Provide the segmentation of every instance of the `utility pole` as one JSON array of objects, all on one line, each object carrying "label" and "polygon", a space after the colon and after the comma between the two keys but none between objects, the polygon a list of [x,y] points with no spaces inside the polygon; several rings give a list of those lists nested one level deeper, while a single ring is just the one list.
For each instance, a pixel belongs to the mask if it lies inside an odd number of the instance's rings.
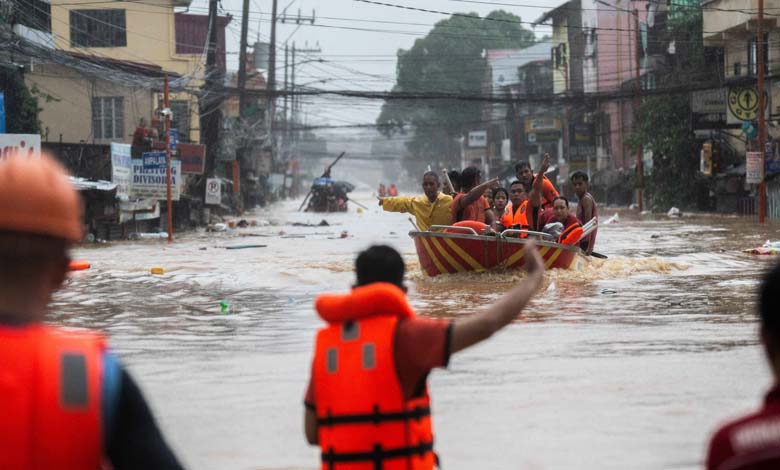
[{"label": "utility pole", "polygon": [[268,133],[268,137],[270,141],[272,150],[272,161],[274,158],[274,138],[273,134],[274,130],[275,108],[275,85],[276,63],[276,34],[277,12],[277,4],[278,0],[273,0],[272,6],[271,33],[269,49],[269,62],[267,86]]},{"label": "utility pole", "polygon": [[[295,124],[298,115],[300,102],[298,97],[295,94],[295,71],[297,63],[296,62],[296,55],[300,53],[309,54],[315,54],[323,52],[320,47],[311,48],[307,47],[303,48],[297,48],[293,42],[291,66],[292,67],[291,76],[291,89],[293,94],[292,99],[292,120]],[[301,18],[299,12],[298,21],[311,21],[312,25],[314,22],[314,12],[310,18]],[[298,135],[297,130],[293,133],[297,140]],[[306,61],[301,62],[305,63]]]},{"label": "utility pole", "polygon": [[287,144],[289,137],[290,132],[289,117],[288,109],[289,99],[289,93],[288,95],[289,87],[288,73],[289,65],[289,46],[285,43],[285,57],[284,80],[284,88],[285,92],[284,101],[284,121],[285,125],[284,138],[285,144]]},{"label": "utility pole", "polygon": [[[216,158],[217,154],[221,116],[220,108],[221,102],[221,76],[217,64],[217,39],[218,17],[217,12],[218,0],[209,0],[209,34],[207,50],[206,71],[206,76],[203,96],[200,103],[201,123],[201,143],[206,145],[206,156],[205,175],[213,177],[215,174]],[[205,192],[205,177],[203,187]]]},{"label": "utility pole", "polygon": [[167,240],[170,244],[173,240],[173,232],[174,230],[172,218],[172,195],[171,158],[170,137],[171,121],[171,117],[169,99],[169,81],[167,71],[164,74],[164,99],[165,121],[165,131],[166,175],[167,212],[168,235]]},{"label": "utility pole", "polygon": [[[636,81],[635,86],[634,121],[635,132],[639,130],[638,113],[641,102],[641,76],[640,49],[641,40],[639,24],[639,18],[638,9],[633,9],[635,32],[635,61],[636,65],[635,76]],[[643,151],[641,143],[637,149],[636,171],[637,183],[638,206],[640,213],[643,211],[643,188],[644,184],[643,177]]]},{"label": "utility pole", "polygon": [[764,69],[765,65],[764,60],[764,36],[763,32],[764,0],[758,0],[757,46],[757,68],[758,118],[758,136],[759,146],[758,150],[762,153],[762,158],[761,181],[758,186],[758,200],[759,223],[765,223],[766,209],[766,165],[765,161],[766,155],[766,139],[765,104],[765,85],[764,80],[765,76]]},{"label": "utility pole", "polygon": [[249,0],[244,0],[243,4],[241,30],[239,65],[237,85],[239,89],[239,118],[243,118],[245,110],[247,106],[246,85],[246,63],[248,26],[249,6]]}]

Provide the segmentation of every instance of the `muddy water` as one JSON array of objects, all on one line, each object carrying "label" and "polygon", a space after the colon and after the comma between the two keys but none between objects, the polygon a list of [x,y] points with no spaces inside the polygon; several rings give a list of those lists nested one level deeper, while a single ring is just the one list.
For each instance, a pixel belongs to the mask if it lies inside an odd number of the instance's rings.
[{"label": "muddy water", "polygon": [[[770,381],[756,337],[754,289],[767,262],[738,251],[780,237],[780,226],[759,227],[746,219],[705,216],[640,218],[621,211],[620,223],[600,229],[598,247],[610,260],[593,262],[580,272],[549,272],[544,289],[522,318],[488,342],[453,357],[449,369],[431,375],[438,451],[445,469],[501,468],[676,469],[700,467],[708,434],[719,421],[755,406]],[[318,215],[294,213],[297,203],[286,203],[253,216],[274,225],[217,234],[193,233],[182,235],[173,246],[160,242],[132,242],[79,248],[74,255],[93,262],[92,270],[75,274],[55,301],[54,323],[102,329],[144,389],[169,440],[188,467],[196,469],[316,469],[318,451],[305,445],[302,428],[302,398],[309,372],[313,336],[320,323],[312,311],[312,300],[319,292],[347,289],[353,280],[351,270],[354,253],[374,242],[386,242],[401,250],[409,264],[410,299],[421,314],[452,319],[468,314],[491,302],[523,276],[517,274],[457,275],[431,279],[421,275],[405,215],[380,213],[375,207],[363,213]],[[293,222],[316,223],[325,217],[330,227],[295,227]],[[261,244],[267,247],[226,251],[225,246]],[[230,303],[231,314],[220,315],[219,301]],[[166,269],[162,277],[148,274],[153,265]],[[357,199],[370,205],[369,196]]]}]

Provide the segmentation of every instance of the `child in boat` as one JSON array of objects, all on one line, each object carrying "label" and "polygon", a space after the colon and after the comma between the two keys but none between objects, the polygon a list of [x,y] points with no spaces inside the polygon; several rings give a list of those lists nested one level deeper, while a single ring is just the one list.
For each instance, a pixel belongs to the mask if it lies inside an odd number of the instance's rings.
[{"label": "child in boat", "polygon": [[504,227],[502,223],[504,214],[506,213],[507,204],[509,199],[509,194],[507,190],[502,187],[498,187],[493,190],[493,209],[496,217],[499,221],[497,225],[497,231],[502,231],[507,227]]},{"label": "child in boat", "polygon": [[[580,223],[584,225],[592,219],[597,217],[598,212],[595,200],[589,192],[589,179],[587,174],[581,171],[575,171],[570,178],[579,201],[577,205],[576,216]],[[588,255],[592,254],[595,244],[596,234],[597,230],[595,230],[582,239],[580,243],[580,248]]]},{"label": "child in boat", "polygon": [[493,188],[490,188],[486,189],[483,195],[484,197],[487,201],[491,209],[492,209],[494,204],[493,195]]}]

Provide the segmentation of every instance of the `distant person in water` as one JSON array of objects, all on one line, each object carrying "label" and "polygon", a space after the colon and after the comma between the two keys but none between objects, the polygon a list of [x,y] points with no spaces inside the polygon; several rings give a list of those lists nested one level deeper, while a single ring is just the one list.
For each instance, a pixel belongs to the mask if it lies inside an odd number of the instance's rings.
[{"label": "distant person in water", "polygon": [[[598,218],[598,212],[595,200],[589,192],[589,179],[587,174],[581,171],[577,171],[571,175],[570,180],[573,185],[575,193],[579,200],[577,207],[576,216],[580,223],[584,225],[594,218]],[[580,248],[589,256],[594,250],[597,229],[582,239],[580,243]]]},{"label": "distant person in water", "polygon": [[772,373],[773,385],[765,397],[763,406],[757,411],[727,424],[717,430],[710,442],[706,463],[707,470],[767,470],[780,468],[780,264],[775,264],[771,271],[765,276],[759,290],[759,299],[758,311],[760,322],[759,336]]},{"label": "distant person in water", "polygon": [[481,171],[475,167],[469,167],[463,170],[460,176],[461,192],[454,197],[452,208],[452,217],[454,222],[466,221],[470,220],[484,223],[490,226],[495,222],[495,215],[484,196],[485,190],[491,188],[498,187],[498,179],[495,178],[483,183],[481,181]]},{"label": "distant person in water", "polygon": [[394,197],[380,198],[379,205],[386,211],[408,213],[414,215],[418,227],[425,232],[431,225],[451,225],[453,198],[440,192],[441,186],[438,174],[432,171],[428,171],[423,175],[422,186],[424,196],[404,197]]},{"label": "distant person in water", "polygon": [[405,266],[400,254],[389,246],[372,246],[358,255],[356,262],[356,284],[348,293],[320,295],[314,303],[318,314],[326,323],[316,334],[310,378],[304,401],[304,426],[307,443],[320,446],[321,469],[351,469],[360,470],[383,469],[432,470],[438,467],[438,459],[434,451],[434,438],[431,402],[427,386],[427,378],[433,368],[446,368],[451,355],[485,340],[517,318],[543,283],[544,263],[533,244],[526,246],[525,266],[529,274],[497,301],[472,315],[452,320],[417,316],[406,298],[407,289],[403,281]]},{"label": "distant person in water", "polygon": [[380,198],[388,196],[387,195],[387,191],[385,185],[380,183],[378,190],[378,195]]},{"label": "distant person in water", "polygon": [[398,196],[398,192],[396,187],[395,184],[390,184],[388,190],[388,196],[393,197]]}]

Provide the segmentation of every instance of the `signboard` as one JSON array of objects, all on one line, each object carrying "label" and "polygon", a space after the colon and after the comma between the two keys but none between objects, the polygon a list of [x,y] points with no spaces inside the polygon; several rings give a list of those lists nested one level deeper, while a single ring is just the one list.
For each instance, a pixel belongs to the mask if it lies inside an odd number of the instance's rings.
[{"label": "signboard", "polygon": [[468,147],[475,148],[483,148],[487,147],[487,131],[484,130],[480,131],[470,131],[468,134]]},{"label": "signboard", "polygon": [[501,145],[501,153],[502,161],[507,162],[511,161],[511,140],[509,139],[503,139]]},{"label": "signboard", "polygon": [[780,141],[775,140],[770,143],[767,143],[766,164],[766,174],[773,174],[780,173]]},{"label": "signboard", "polygon": [[167,166],[167,157],[165,152],[143,152],[142,155],[142,164],[145,169],[154,169],[162,167],[164,170]]},{"label": "signboard", "polygon": [[130,193],[132,181],[132,169],[131,144],[111,143],[112,180],[117,186],[117,190],[116,197],[122,201],[128,200]]},{"label": "signboard", "polygon": [[0,159],[18,156],[27,157],[40,157],[41,147],[41,139],[40,135],[34,134],[0,134]]},{"label": "signboard", "polygon": [[[133,175],[131,190],[131,197],[161,200],[167,199],[166,170],[166,166],[156,167],[146,167],[141,159],[132,159]],[[179,201],[182,183],[181,170],[181,161],[172,159],[171,164],[172,200]]]},{"label": "signboard", "polygon": [[712,143],[707,142],[702,145],[702,149],[700,155],[700,172],[707,176],[712,176]]},{"label": "signboard", "polygon": [[220,204],[221,200],[221,181],[217,178],[208,178],[206,185],[205,204],[209,205],[213,205]]},{"label": "signboard", "polygon": [[703,90],[699,90],[691,92],[691,109],[693,113],[700,114],[725,114],[727,106],[727,94],[725,88],[716,88],[718,89]]},{"label": "signboard", "polygon": [[182,173],[187,174],[203,174],[205,165],[206,146],[198,144],[185,144],[183,143],[178,145],[179,155],[179,159],[182,163]]},{"label": "signboard", "polygon": [[764,161],[764,152],[746,152],[746,184],[759,184],[762,180],[762,173]]},{"label": "signboard", "polygon": [[[727,124],[739,124],[745,121],[755,121],[758,117],[758,95],[756,86],[740,86],[729,89],[727,100],[727,108],[728,112],[727,119]],[[765,105],[764,112],[768,111],[768,96],[765,96],[764,105]]]},{"label": "signboard", "polygon": [[172,153],[176,153],[179,138],[177,129],[170,129],[169,132],[169,144],[170,150]]},{"label": "signboard", "polygon": [[552,116],[538,116],[534,117],[529,117],[525,119],[525,129],[526,133],[538,131],[548,131],[553,130],[560,131],[562,127],[560,119]]}]

